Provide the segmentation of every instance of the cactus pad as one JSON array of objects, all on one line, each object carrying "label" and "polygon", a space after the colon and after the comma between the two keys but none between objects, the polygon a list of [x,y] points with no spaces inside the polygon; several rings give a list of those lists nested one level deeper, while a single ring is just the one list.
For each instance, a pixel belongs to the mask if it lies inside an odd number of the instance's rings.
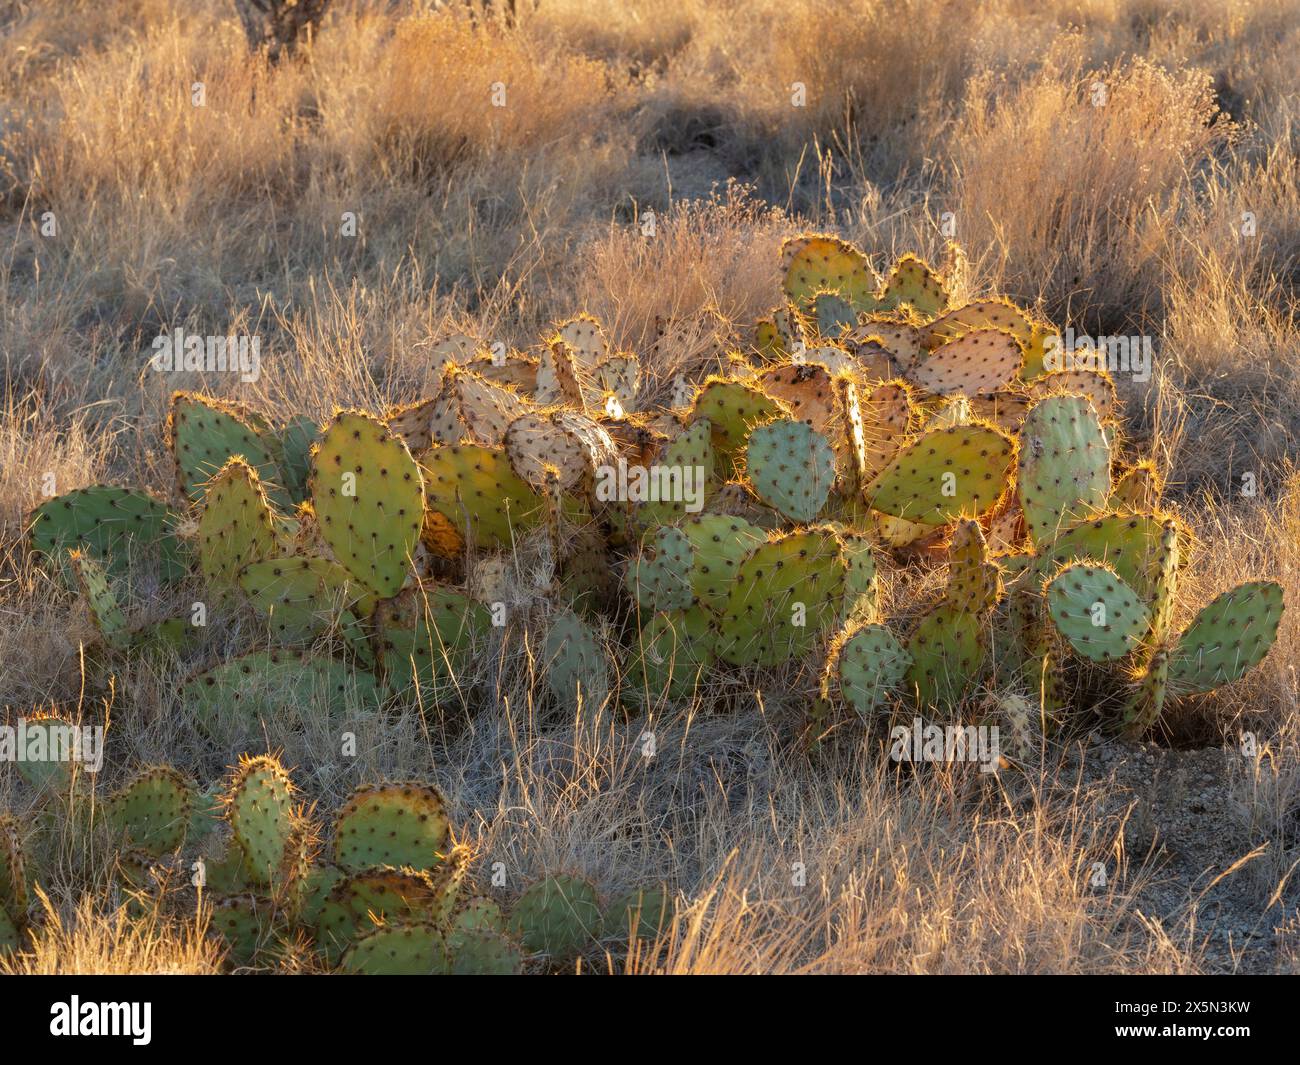
[{"label": "cactus pad", "polygon": [[195,800],[194,789],[180,773],[168,766],[149,766],[140,770],[131,781],[109,800],[109,819],[115,830],[123,835],[131,846],[138,848],[155,857],[176,851],[185,841]]},{"label": "cactus pad", "polygon": [[1043,399],[1029,411],[1020,433],[1018,492],[1028,527],[1036,544],[1051,543],[1062,528],[1105,506],[1110,490],[1111,445],[1097,415],[1084,397],[1063,395]]},{"label": "cactus pad", "polygon": [[341,965],[343,972],[366,975],[442,975],[451,972],[451,957],[441,933],[435,924],[418,922],[379,926],[359,938],[344,955]]},{"label": "cactus pad", "polygon": [[977,329],[944,344],[911,369],[907,376],[924,390],[941,395],[963,394],[973,396],[995,392],[1008,386],[1020,371],[1023,360],[1023,350],[1019,342],[1009,333],[991,329]]},{"label": "cactus pad", "polygon": [[722,609],[718,643],[718,656],[733,665],[775,665],[809,652],[824,630],[838,621],[843,599],[847,568],[838,539],[827,529],[810,529],[783,536],[756,547],[737,567],[735,582]]},{"label": "cactus pad", "polygon": [[643,543],[641,555],[629,564],[627,580],[629,590],[639,605],[650,611],[679,609],[689,606],[693,599],[691,577],[694,560],[694,552],[691,541],[683,531],[673,526],[661,526],[648,535]]},{"label": "cactus pad", "polygon": [[1272,581],[1256,581],[1243,584],[1221,595],[1204,607],[1180,637],[1169,659],[1168,679],[1173,691],[1182,694],[1207,692],[1238,679],[1265,658],[1275,640],[1284,608],[1282,586]]},{"label": "cactus pad", "polygon": [[351,709],[374,710],[382,700],[375,677],[366,670],[351,667],[332,658],[271,651],[258,651],[230,660],[191,678],[181,687],[180,704],[187,714],[192,714],[200,728],[214,738],[236,734],[262,736],[265,722],[293,720],[295,714],[316,718],[341,717]]},{"label": "cactus pad", "polygon": [[630,657],[629,677],[622,692],[635,703],[643,703],[653,706],[662,700],[673,703],[689,700],[695,693],[703,672],[714,660],[716,618],[704,609],[696,608],[656,614],[641,629]]},{"label": "cactus pad", "polygon": [[982,673],[985,645],[983,623],[980,616],[958,610],[945,601],[923,617],[905,646],[913,661],[906,675],[906,683],[916,694],[921,709],[951,710],[968,693],[973,690]]},{"label": "cactus pad", "polygon": [[746,454],[746,468],[758,497],[792,520],[803,523],[812,522],[825,504],[835,479],[835,455],[827,439],[804,422],[782,419],[754,429],[750,436]]},{"label": "cactus pad", "polygon": [[702,514],[687,518],[680,527],[690,542],[693,552],[693,562],[690,574],[691,588],[705,605],[712,608],[720,607],[725,601],[735,577],[737,567],[746,555],[766,540],[764,531],[740,517],[719,514]]},{"label": "cactus pad", "polygon": [[787,239],[782,246],[782,262],[785,272],[784,291],[797,305],[806,306],[821,292],[838,292],[856,311],[871,311],[879,306],[875,294],[879,286],[879,279],[862,252],[851,244],[836,237],[820,234],[808,234]]},{"label": "cactus pad", "polygon": [[243,567],[276,553],[276,538],[273,516],[255,470],[240,457],[230,459],[208,483],[199,522],[199,564],[203,575],[214,590],[224,592],[236,587],[239,572]]},{"label": "cactus pad", "polygon": [[529,952],[545,954],[556,960],[568,960],[581,952],[600,935],[602,914],[599,898],[593,886],[581,877],[562,874],[543,878],[530,886],[515,903],[509,918],[510,931],[518,937]]},{"label": "cactus pad", "polygon": [[374,615],[378,627],[378,658],[389,686],[395,692],[418,690],[427,698],[465,668],[476,646],[480,646],[491,629],[491,615],[487,608],[460,592],[442,585],[420,584],[379,605]]},{"label": "cactus pad", "polygon": [[912,255],[904,255],[898,260],[886,282],[880,302],[891,309],[906,303],[922,315],[928,318],[940,313],[947,307],[949,298],[947,290],[941,277],[927,263]]},{"label": "cactus pad", "polygon": [[924,525],[941,525],[962,517],[975,517],[992,510],[1002,495],[1015,454],[1015,442],[992,426],[973,424],[934,429],[925,432],[896,455],[867,488],[868,504],[888,515]]},{"label": "cactus pad", "polygon": [[104,565],[110,576],[124,576],[134,558],[158,544],[163,578],[172,582],[184,576],[185,567],[174,531],[177,518],[164,504],[141,492],[106,486],[95,486],[74,490],[49,500],[33,510],[30,517],[32,547],[48,559],[62,563],[67,550],[75,548],[93,556]]},{"label": "cactus pad", "polygon": [[785,414],[784,405],[758,388],[736,381],[713,377],[705,383],[697,395],[689,418],[692,423],[701,419],[709,421],[712,444],[721,472],[729,478],[740,469],[739,462],[753,427]]},{"label": "cactus pad", "polygon": [[401,784],[364,785],[355,790],[339,812],[335,822],[334,856],[336,863],[348,870],[361,871],[382,865],[426,870],[436,867],[450,850],[450,827],[442,797],[433,787],[411,783]]},{"label": "cactus pad", "polygon": [[235,771],[225,794],[226,809],[233,836],[243,854],[250,878],[259,885],[271,885],[285,873],[299,826],[294,806],[295,787],[277,760],[268,756],[243,759]]},{"label": "cactus pad", "polygon": [[121,650],[130,644],[130,637],[126,619],[110,586],[106,574],[94,558],[79,551],[71,551],[69,555],[69,561],[82,597],[86,604],[94,624],[106,644],[110,647]]},{"label": "cactus pad", "polygon": [[419,468],[404,444],[381,423],[367,414],[345,411],[337,414],[313,454],[311,485],[312,499],[321,534],[338,561],[361,583],[383,597],[395,595],[404,584],[423,524],[424,494]]},{"label": "cactus pad", "polygon": [[481,548],[512,547],[517,537],[544,521],[546,509],[544,500],[514,472],[503,449],[466,445],[448,445],[435,448],[423,457],[426,488],[430,506],[449,520],[457,529],[465,532],[467,541]]},{"label": "cactus pad", "polygon": [[887,627],[877,624],[868,624],[849,631],[834,647],[828,659],[828,670],[836,682],[843,697],[864,721],[873,717],[890,693],[900,687],[912,664],[911,655]]},{"label": "cactus pad", "polygon": [[1056,628],[1076,652],[1086,658],[1097,661],[1110,661],[1123,658],[1137,648],[1150,629],[1150,613],[1138,595],[1109,567],[1097,564],[1075,563],[1061,571],[1046,587],[1047,608]]},{"label": "cactus pad", "polygon": [[609,693],[610,686],[608,661],[600,638],[592,628],[570,611],[561,611],[552,617],[544,645],[547,681],[553,693],[563,706],[570,709],[576,707],[580,692],[582,705],[592,709],[599,707]]},{"label": "cactus pad", "polygon": [[173,396],[167,424],[168,437],[175,462],[181,492],[193,502],[202,497],[204,487],[226,464],[231,457],[241,456],[267,486],[269,495],[286,508],[291,502],[281,488],[283,480],[272,453],[274,449],[260,435],[257,426],[261,420],[246,408],[228,402],[184,392],[176,392]]}]

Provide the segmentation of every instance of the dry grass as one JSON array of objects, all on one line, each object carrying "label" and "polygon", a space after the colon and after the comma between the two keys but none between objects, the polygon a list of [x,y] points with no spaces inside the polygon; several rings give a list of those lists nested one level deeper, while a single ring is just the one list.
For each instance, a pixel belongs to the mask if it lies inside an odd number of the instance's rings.
[{"label": "dry grass", "polygon": [[[1004,290],[1078,330],[1153,336],[1158,370],[1150,385],[1123,382],[1132,450],[1157,456],[1201,542],[1186,599],[1195,605],[1244,577],[1275,576],[1297,601],[1300,529],[1292,461],[1300,448],[1297,305],[1300,282],[1300,10],[1294,0],[1013,0],[839,4],[823,1],[543,0],[513,31],[480,29],[426,4],[337,2],[308,60],[269,71],[248,60],[232,10],[196,0],[41,3],[0,2],[0,705],[105,710],[83,692],[77,644],[90,633],[79,607],[31,562],[18,534],[49,473],[59,491],[98,481],[168,487],[160,427],[172,388],[198,388],[320,417],[337,404],[376,408],[427,393],[429,342],[459,328],[527,348],[547,322],[586,308],[649,362],[652,392],[714,357],[705,312],[742,331],[775,300],[779,240],[805,224],[838,227],[880,259],[911,249],[938,261],[951,254],[937,223],[951,211],[963,253],[954,284],[960,297]],[[1073,779],[1065,752],[1048,751],[1034,772],[993,782],[948,772],[897,778],[865,742],[809,765],[789,744],[808,678],[722,692],[729,707],[647,722],[599,712],[559,722],[535,705],[526,661],[484,661],[472,681],[483,705],[468,731],[432,736],[416,715],[357,724],[361,755],[340,760],[336,730],[309,717],[214,745],[185,720],[167,670],[118,678],[105,788],[141,759],[171,759],[209,782],[248,744],[283,750],[302,787],[327,810],[357,781],[385,774],[432,774],[447,790],[464,831],[519,884],[535,871],[569,866],[591,875],[605,892],[666,880],[681,894],[681,917],[660,953],[584,959],[585,967],[684,972],[1185,972],[1211,967],[1185,908],[1155,914],[1144,900],[1156,872],[1124,849],[1123,816],[1100,808],[1097,784]],[[1298,722],[1295,679],[1300,623],[1294,609],[1267,666],[1232,692],[1186,705],[1171,722],[1171,742],[1216,743],[1247,726],[1264,736],[1268,754],[1234,776],[1236,815],[1253,846],[1269,844],[1249,906],[1279,919],[1278,965],[1294,964]],[[190,925],[126,920],[105,893],[106,871],[67,842],[43,880],[52,902],[37,948],[18,971],[208,971],[216,962]],[[188,373],[166,381],[144,369],[151,337],[175,325],[203,333],[248,328],[263,338],[263,377],[254,385]],[[0,767],[0,800],[26,812],[32,802],[9,766]],[[1102,892],[1086,883],[1095,859],[1116,871]],[[653,347],[663,318],[685,323],[682,337]],[[650,727],[661,752],[647,764],[636,741]],[[1260,494],[1240,497],[1241,474],[1255,473]],[[636,226],[652,210],[658,225],[651,241]]]}]

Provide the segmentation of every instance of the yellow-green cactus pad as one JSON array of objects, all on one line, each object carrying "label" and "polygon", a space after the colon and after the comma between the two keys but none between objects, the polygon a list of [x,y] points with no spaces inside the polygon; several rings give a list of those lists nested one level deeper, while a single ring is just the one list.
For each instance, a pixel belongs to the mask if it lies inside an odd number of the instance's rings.
[{"label": "yellow-green cactus pad", "polygon": [[873,508],[891,516],[926,525],[942,525],[964,517],[977,517],[993,509],[1003,494],[1015,456],[1015,443],[999,430],[989,425],[969,424],[932,429],[922,434],[895,456],[867,488],[867,500]]},{"label": "yellow-green cactus pad", "polygon": [[343,411],[336,415],[313,454],[311,485],[312,500],[322,536],[337,559],[358,581],[381,596],[395,596],[405,582],[422,528],[425,496],[419,467],[403,442],[378,420],[361,412]]}]

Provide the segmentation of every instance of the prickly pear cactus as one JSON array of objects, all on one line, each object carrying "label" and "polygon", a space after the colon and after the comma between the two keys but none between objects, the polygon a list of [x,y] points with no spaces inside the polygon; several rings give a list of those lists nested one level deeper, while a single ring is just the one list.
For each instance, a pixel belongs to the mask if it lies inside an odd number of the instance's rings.
[{"label": "prickly pear cactus", "polygon": [[81,595],[87,606],[94,624],[108,646],[120,650],[125,649],[130,643],[127,621],[110,586],[105,572],[93,558],[79,551],[71,551],[68,557]]},{"label": "prickly pear cactus", "polygon": [[1027,525],[1036,545],[1053,543],[1061,529],[1104,507],[1111,490],[1111,449],[1108,437],[1089,401],[1081,396],[1058,395],[1045,398],[1031,409],[1021,429],[1019,456],[1018,492]]},{"label": "prickly pear cactus", "polygon": [[130,845],[156,857],[177,850],[185,841],[195,800],[194,788],[180,773],[168,766],[156,765],[143,768],[108,801],[108,818],[114,829],[124,837]]},{"label": "prickly pear cactus", "polygon": [[159,553],[161,574],[165,580],[174,581],[184,576],[186,566],[175,533],[177,518],[164,504],[142,492],[107,486],[96,486],[74,490],[49,500],[34,509],[29,518],[32,548],[49,560],[62,563],[68,550],[76,549],[98,561],[112,577],[126,576],[133,560],[155,550]]},{"label": "prickly pear cactus", "polygon": [[245,866],[252,881],[261,886],[277,885],[292,871],[289,867],[294,854],[295,837],[301,830],[300,819],[295,810],[295,789],[288,775],[274,758],[267,756],[243,759],[234,772],[224,798],[227,817],[235,840],[244,856]]},{"label": "prickly pear cactus", "polygon": [[672,526],[662,526],[646,536],[640,556],[629,565],[627,580],[629,591],[640,606],[650,611],[683,609],[690,606],[694,596],[691,579],[694,557],[692,542],[682,530]]},{"label": "prickly pear cactus", "polygon": [[782,419],[758,427],[751,433],[746,452],[746,469],[756,492],[763,501],[794,521],[805,523],[813,521],[825,505],[836,477],[834,452],[827,439],[804,422]]},{"label": "prickly pear cactus", "polygon": [[865,624],[848,631],[833,646],[828,661],[828,678],[834,682],[843,698],[863,720],[871,720],[887,702],[891,694],[899,691],[912,663],[911,655],[887,627],[879,624]]},{"label": "prickly pear cactus", "polygon": [[856,311],[870,311],[882,306],[876,296],[880,280],[862,252],[851,244],[833,236],[822,234],[806,234],[785,240],[782,249],[782,263],[785,273],[783,286],[786,294],[798,306],[809,306],[817,295],[827,292],[839,293]]},{"label": "prickly pear cactus", "polygon": [[545,502],[532,487],[515,473],[504,450],[468,445],[448,445],[434,448],[422,457],[429,505],[464,535],[466,541],[482,548],[513,547],[517,539],[543,522],[546,514]]},{"label": "prickly pear cactus", "polygon": [[555,961],[566,961],[576,956],[600,936],[602,913],[599,897],[594,887],[584,879],[572,875],[560,874],[542,878],[530,886],[515,903],[509,917],[509,928],[529,952],[543,954]]},{"label": "prickly pear cactus", "polygon": [[451,955],[439,928],[430,921],[379,926],[364,935],[349,948],[342,961],[342,971],[364,975],[441,975],[451,972]]},{"label": "prickly pear cactus", "polygon": [[419,467],[404,444],[378,420],[362,412],[344,411],[336,415],[313,453],[311,484],[312,500],[322,536],[336,558],[359,582],[381,596],[394,596],[405,582],[422,529],[425,497]]},{"label": "prickly pear cactus", "polygon": [[1078,654],[1095,661],[1110,661],[1123,658],[1135,650],[1149,631],[1151,623],[1150,613],[1137,594],[1110,567],[1099,564],[1075,563],[1059,572],[1046,587],[1048,611],[1056,628]]},{"label": "prickly pear cactus", "polygon": [[742,460],[752,428],[786,414],[786,407],[779,401],[758,388],[742,382],[718,377],[707,380],[696,396],[688,419],[691,424],[703,420],[709,423],[711,444],[721,474],[729,478],[742,471]]},{"label": "prickly pear cactus", "polygon": [[233,457],[241,457],[267,486],[269,495],[284,507],[293,502],[282,489],[283,479],[272,454],[273,450],[261,436],[257,424],[261,420],[248,409],[232,403],[187,392],[178,392],[173,395],[167,430],[181,492],[192,501],[200,500],[207,484]]},{"label": "prickly pear cactus", "polygon": [[199,566],[210,587],[224,594],[238,586],[238,576],[243,567],[274,554],[277,547],[273,516],[256,471],[240,457],[229,459],[208,483],[203,495],[203,506],[199,520]]},{"label": "prickly pear cactus", "polygon": [[1208,692],[1242,677],[1265,657],[1275,640],[1283,611],[1283,588],[1270,580],[1245,583],[1224,593],[1202,609],[1178,639],[1169,661],[1168,681],[1176,695]]},{"label": "prickly pear cactus", "polygon": [[748,554],[737,568],[735,582],[724,605],[719,625],[718,654],[722,660],[735,665],[775,665],[808,652],[826,629],[837,623],[844,596],[847,567],[839,541],[831,530],[818,528],[792,533],[764,543]]},{"label": "prickly pear cactus", "polygon": [[435,868],[451,850],[450,827],[442,797],[433,787],[411,783],[391,783],[362,786],[355,791],[340,810],[335,822],[334,855],[336,863],[345,869],[362,871],[378,866],[409,867],[415,869]]},{"label": "prickly pear cactus", "polygon": [[595,710],[604,701],[610,690],[608,662],[601,639],[594,630],[573,612],[559,612],[552,618],[544,646],[547,682],[561,706],[572,709],[580,705]]},{"label": "prickly pear cactus", "polygon": [[1015,459],[1015,443],[993,425],[970,424],[938,428],[925,432],[897,455],[866,488],[869,505],[888,515],[923,525],[942,525],[962,517],[976,517],[993,510],[1006,489],[1009,471]]}]

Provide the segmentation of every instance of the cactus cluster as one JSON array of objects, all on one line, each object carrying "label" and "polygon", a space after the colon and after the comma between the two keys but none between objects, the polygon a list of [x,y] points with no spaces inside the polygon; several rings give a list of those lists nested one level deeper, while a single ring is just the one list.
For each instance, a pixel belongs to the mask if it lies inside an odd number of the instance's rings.
[{"label": "cactus cluster", "polygon": [[[197,667],[180,690],[180,711],[213,736],[234,724],[250,729],[308,697],[325,712],[381,712],[392,700],[414,700],[427,715],[467,706],[480,652],[522,650],[544,673],[552,704],[568,713],[610,700],[634,710],[691,698],[713,676],[815,662],[812,733],[910,704],[925,714],[962,717],[990,684],[1041,697],[1053,722],[1088,721],[1136,734],[1156,726],[1168,701],[1234,681],[1266,655],[1283,609],[1278,585],[1256,581],[1221,596],[1180,633],[1173,630],[1178,566],[1188,558],[1189,534],[1160,496],[1159,472],[1125,450],[1115,384],[1103,370],[1052,370],[1044,356],[1055,327],[1000,297],[955,304],[948,280],[916,256],[904,256],[881,277],[861,250],[836,236],[805,233],[784,244],[782,302],[753,331],[662,402],[659,384],[587,314],[554,325],[531,352],[494,350],[467,335],[448,338],[434,350],[440,382],[432,397],[383,412],[340,411],[319,427],[298,415],[282,423],[228,402],[177,392],[167,425],[177,481],[171,502],[129,489],[90,486],[44,502],[31,515],[31,546],[77,584],[111,661],[183,630],[184,619],[141,619],[133,599],[137,575],[154,566],[161,579],[200,581],[209,607],[259,620],[234,658]],[[947,586],[936,596],[892,596],[906,608],[885,618],[877,595],[883,573],[895,587],[944,566]],[[371,953],[426,951],[426,940],[404,936]]]},{"label": "cactus cluster", "polygon": [[[59,812],[86,811],[84,827],[115,848],[117,883],[136,912],[208,913],[208,933],[222,944],[230,968],[274,968],[291,949],[314,968],[365,974],[444,973],[494,975],[566,964],[581,954],[637,938],[654,942],[672,921],[673,898],[661,886],[641,889],[603,906],[597,888],[580,876],[562,873],[536,878],[515,892],[513,905],[477,884],[475,853],[456,840],[443,797],[432,784],[384,781],[355,788],[326,825],[306,802],[277,758],[246,756],[212,787],[202,792],[183,774],[168,765],[142,766],[101,804],[84,785],[73,790]],[[0,814],[0,955],[23,948],[34,923],[30,906],[40,879],[24,860],[23,838],[57,826],[44,810],[27,826],[11,814]]]}]

